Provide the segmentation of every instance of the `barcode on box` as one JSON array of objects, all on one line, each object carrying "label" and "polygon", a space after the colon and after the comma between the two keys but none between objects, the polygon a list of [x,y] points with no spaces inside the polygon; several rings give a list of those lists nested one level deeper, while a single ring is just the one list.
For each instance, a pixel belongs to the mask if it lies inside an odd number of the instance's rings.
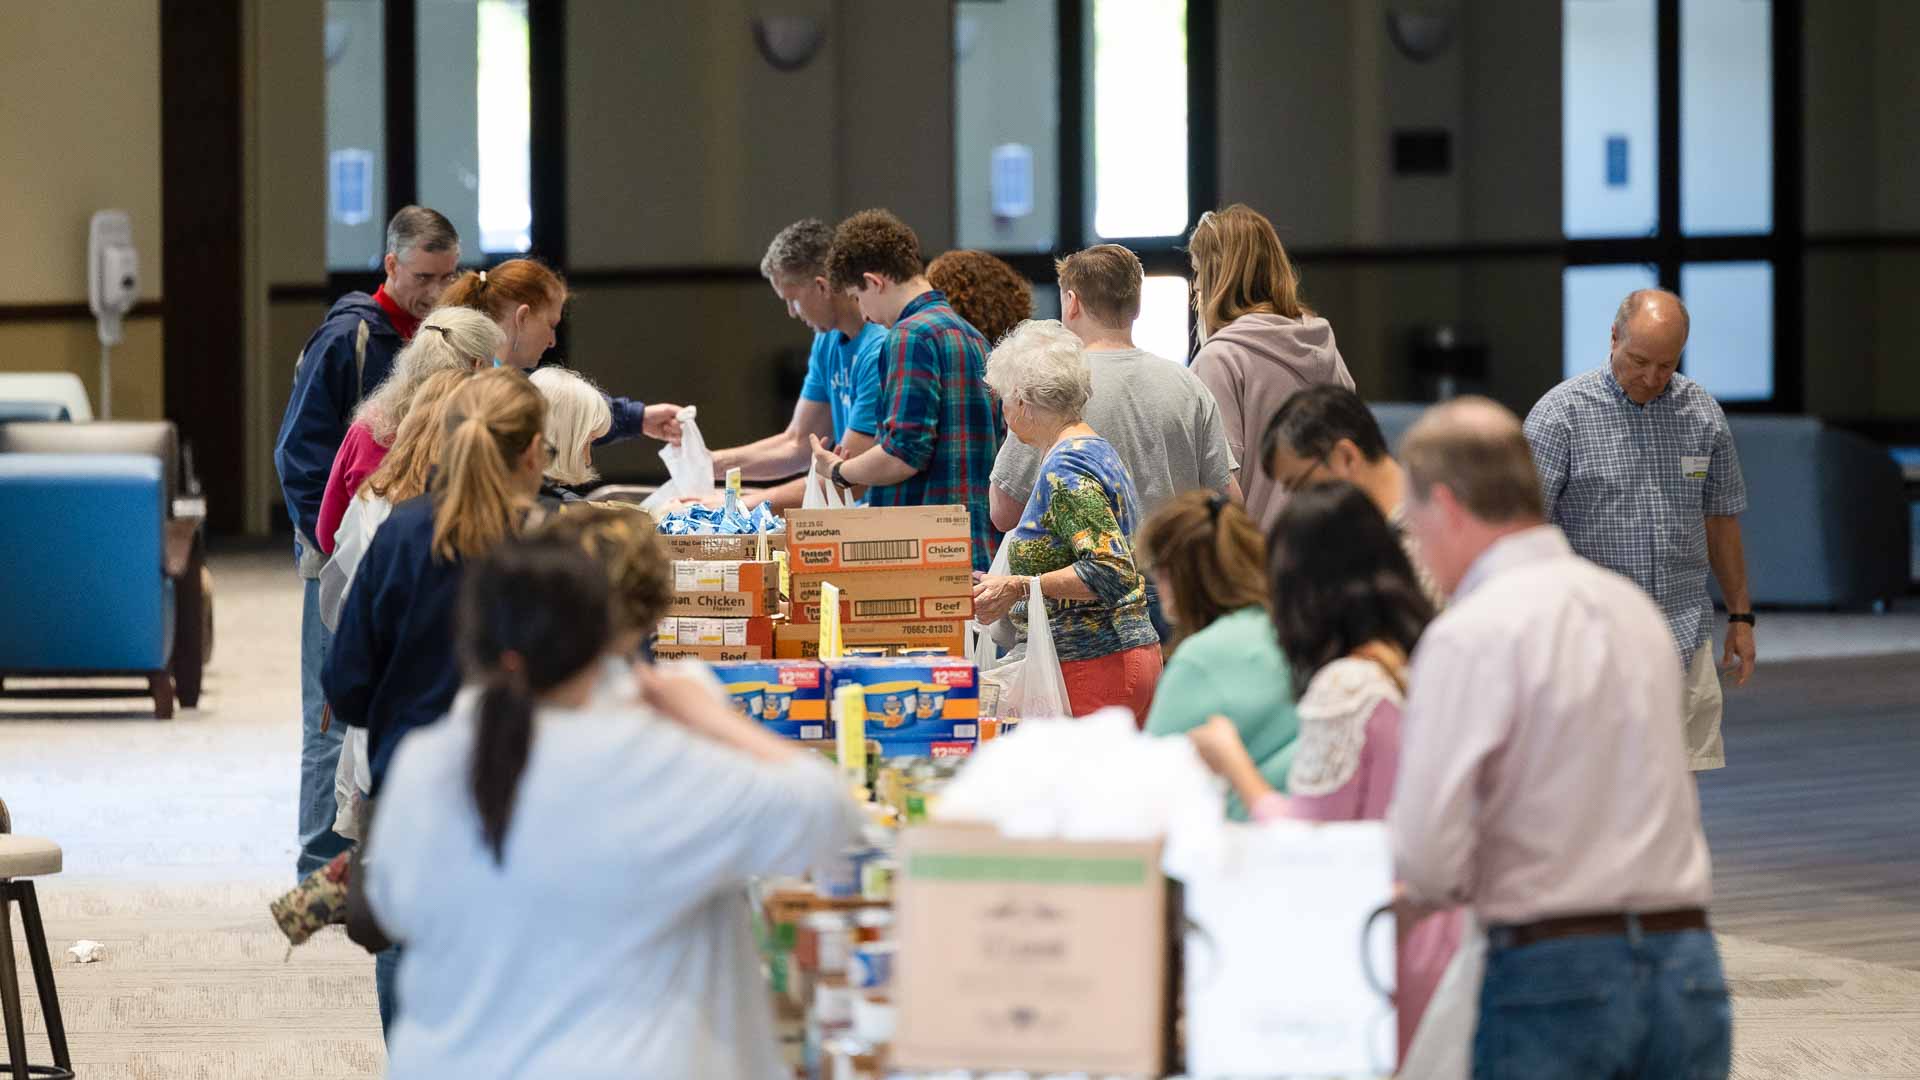
[{"label": "barcode on box", "polygon": [[884,540],[880,541],[857,541],[847,542],[842,545],[842,562],[848,565],[866,562],[895,562],[919,559],[919,542],[915,540]]},{"label": "barcode on box", "polygon": [[806,725],[799,728],[799,737],[804,740],[818,740],[825,737],[823,725]]},{"label": "barcode on box", "polygon": [[853,609],[856,617],[872,619],[887,618],[912,618],[917,616],[919,609],[919,600],[911,598],[899,599],[856,601]]}]

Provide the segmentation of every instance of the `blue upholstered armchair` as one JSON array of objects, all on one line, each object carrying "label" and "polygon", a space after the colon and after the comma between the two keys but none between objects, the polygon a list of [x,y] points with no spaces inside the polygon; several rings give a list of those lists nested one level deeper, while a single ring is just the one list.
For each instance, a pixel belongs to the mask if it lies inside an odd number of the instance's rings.
[{"label": "blue upholstered armchair", "polygon": [[166,485],[162,460],[143,454],[0,453],[0,605],[0,679],[32,675],[84,676],[129,675],[146,678],[158,718],[172,717],[175,685],[169,668],[174,642],[173,584],[166,575]]}]

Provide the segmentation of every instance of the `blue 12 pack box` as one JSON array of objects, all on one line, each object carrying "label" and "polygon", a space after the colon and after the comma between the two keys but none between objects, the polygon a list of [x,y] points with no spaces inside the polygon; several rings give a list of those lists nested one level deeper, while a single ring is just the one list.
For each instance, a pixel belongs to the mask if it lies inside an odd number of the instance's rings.
[{"label": "blue 12 pack box", "polygon": [[816,740],[832,737],[832,728],[828,721],[828,684],[823,665],[817,660],[775,660],[771,661],[724,661],[709,664],[740,711],[777,734],[793,739]]},{"label": "blue 12 pack box", "polygon": [[862,685],[866,699],[866,737],[879,743],[884,756],[941,756],[967,752],[978,738],[979,678],[976,665],[970,660],[947,657],[851,657],[825,662],[831,694],[848,685]]}]

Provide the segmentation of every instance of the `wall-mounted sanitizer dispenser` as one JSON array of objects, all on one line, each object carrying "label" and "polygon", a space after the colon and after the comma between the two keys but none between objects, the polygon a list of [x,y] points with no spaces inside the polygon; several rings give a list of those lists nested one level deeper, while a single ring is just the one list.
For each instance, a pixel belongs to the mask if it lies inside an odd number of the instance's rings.
[{"label": "wall-mounted sanitizer dispenser", "polygon": [[102,419],[111,418],[110,349],[124,340],[124,318],[136,304],[139,291],[138,258],[133,242],[130,216],[123,210],[101,210],[92,215],[90,226],[89,255],[89,305],[96,318],[102,348],[98,414]]}]

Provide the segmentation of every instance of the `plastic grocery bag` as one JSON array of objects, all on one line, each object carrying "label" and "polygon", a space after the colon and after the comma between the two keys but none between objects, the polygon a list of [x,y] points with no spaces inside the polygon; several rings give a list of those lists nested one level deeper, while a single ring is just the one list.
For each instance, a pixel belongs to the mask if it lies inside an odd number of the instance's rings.
[{"label": "plastic grocery bag", "polygon": [[678,446],[667,444],[658,453],[668,469],[670,479],[641,504],[642,509],[650,512],[668,503],[682,499],[704,499],[714,494],[716,489],[713,458],[697,425],[697,406],[686,406],[676,414],[682,428],[682,437]]},{"label": "plastic grocery bag", "polygon": [[814,469],[810,467],[806,479],[802,507],[804,509],[842,508],[850,504],[830,479],[824,478]]},{"label": "plastic grocery bag", "polygon": [[[970,621],[967,628],[968,657],[976,662],[978,670],[986,672],[1005,666],[1003,650],[1011,651],[1011,635],[1003,642],[999,629],[1012,629],[1008,619],[1004,618],[997,623],[984,625],[976,621]],[[1010,572],[1010,545],[1003,540],[987,572],[988,576],[1007,576]]]},{"label": "plastic grocery bag", "polygon": [[1466,1080],[1471,1075],[1472,1049],[1478,1018],[1479,989],[1483,980],[1486,948],[1485,934],[1469,913],[1458,946],[1422,1016],[1398,1076],[1404,1080]]},{"label": "plastic grocery bag", "polygon": [[1027,617],[1028,627],[1025,658],[1016,665],[1009,663],[999,670],[1005,672],[1005,687],[1001,704],[1001,716],[1006,719],[1069,718],[1073,716],[1054,642],[1038,576],[1031,578]]}]

